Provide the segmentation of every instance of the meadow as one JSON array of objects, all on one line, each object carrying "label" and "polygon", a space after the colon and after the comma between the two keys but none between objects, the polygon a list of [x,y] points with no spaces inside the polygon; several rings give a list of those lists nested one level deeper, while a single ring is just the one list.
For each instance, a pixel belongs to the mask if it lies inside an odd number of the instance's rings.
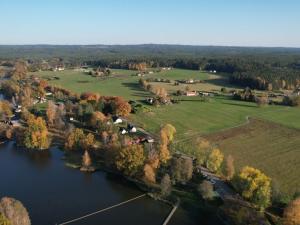
[{"label": "meadow", "polygon": [[217,145],[227,155],[231,154],[234,158],[236,168],[239,169],[246,165],[252,166],[261,170],[273,179],[273,181],[279,185],[281,191],[290,195],[300,190],[300,181],[299,177],[300,165],[300,131],[271,122],[267,122],[264,120],[250,119],[250,123],[246,125],[221,132],[214,133],[207,136],[208,140]]},{"label": "meadow", "polygon": [[[152,111],[147,113],[132,114],[131,119],[151,132],[156,132],[163,123],[172,123],[177,129],[178,136],[188,136],[192,134],[205,134],[240,125],[245,122],[247,116],[261,118],[285,125],[291,127],[300,129],[300,108],[296,108],[280,106],[274,106],[258,107],[255,103],[232,100],[230,97],[214,97],[205,102],[199,97],[180,97],[180,103],[171,105],[158,107],[148,106]],[[139,86],[138,81],[141,77],[133,76],[137,71],[121,70],[112,70],[112,77],[97,78],[80,71],[68,70],[59,72],[46,71],[33,73],[45,79],[55,76],[59,77],[59,80],[51,80],[50,83],[69,89],[77,93],[88,92],[97,92],[102,95],[121,96],[128,100],[135,100],[141,103],[152,94],[145,91]],[[198,90],[203,90],[212,87],[208,90],[220,90],[222,87],[235,88],[228,83],[225,77],[218,76],[216,83],[216,75],[212,75],[204,72],[188,70],[179,70],[175,69],[170,71],[165,71],[145,76],[144,78],[151,77],[158,78],[162,78],[174,80],[191,78],[205,80],[205,83],[189,85]],[[163,84],[173,88],[177,86],[169,84]],[[154,85],[161,85],[163,83],[153,82]],[[173,89],[166,88],[169,92]],[[185,87],[187,85],[179,85],[181,86]]]},{"label": "meadow", "polygon": [[[158,132],[162,124],[170,123],[176,127],[177,131],[176,138],[178,150],[189,153],[188,144],[191,140],[199,136],[207,136],[212,143],[217,144],[226,155],[230,154],[234,156],[237,168],[247,165],[254,166],[261,169],[278,182],[285,193],[292,193],[299,187],[300,131],[300,108],[273,105],[258,107],[255,103],[232,100],[229,96],[215,96],[204,102],[201,97],[180,97],[181,103],[158,107],[148,106],[152,111],[144,113],[131,114],[129,119],[139,126],[154,134]],[[120,70],[113,70],[113,76],[106,78],[96,78],[81,72],[68,70],[61,72],[52,72],[48,71],[36,73],[43,78],[58,76],[60,80],[51,80],[50,83],[59,85],[78,93],[87,91],[98,92],[103,95],[114,95],[122,96],[128,100],[135,100],[140,103],[151,94],[143,90],[138,84],[140,77],[132,76],[136,71]],[[219,90],[223,87],[232,88],[238,88],[230,85],[225,77],[196,71],[174,69],[174,70],[148,75],[145,76],[175,80],[192,78],[205,80],[205,83],[190,85],[196,90]],[[153,82],[153,85],[163,85],[169,92],[173,92],[176,86],[169,84]],[[247,121],[248,116],[252,119],[257,118],[260,122]],[[187,85],[182,85],[176,88],[183,88]]]}]

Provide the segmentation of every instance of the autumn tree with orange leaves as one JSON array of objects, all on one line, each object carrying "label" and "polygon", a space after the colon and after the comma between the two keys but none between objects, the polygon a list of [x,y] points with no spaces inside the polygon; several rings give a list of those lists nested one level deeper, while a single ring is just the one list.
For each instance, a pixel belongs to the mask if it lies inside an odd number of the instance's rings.
[{"label": "autumn tree with orange leaves", "polygon": [[87,150],[91,148],[95,143],[95,139],[93,134],[90,133],[88,134],[82,138],[81,143],[81,147],[83,150]]},{"label": "autumn tree with orange leaves", "polygon": [[144,179],[146,182],[155,183],[156,183],[156,172],[160,164],[159,159],[159,157],[156,151],[155,150],[151,150],[148,154],[146,162],[144,166]]},{"label": "autumn tree with orange leaves", "polygon": [[81,97],[82,100],[91,101],[93,101],[98,102],[100,98],[101,97],[99,93],[85,92],[83,93],[82,93],[80,97]]},{"label": "autumn tree with orange leaves", "polygon": [[14,69],[12,73],[12,79],[16,80],[20,80],[26,78],[27,72],[27,63],[24,61],[20,61],[22,60],[18,61],[17,61],[14,66]]},{"label": "autumn tree with orange leaves", "polygon": [[120,97],[116,97],[113,102],[113,105],[114,113],[119,116],[128,116],[130,114],[131,110],[131,105],[126,101],[122,98]]},{"label": "autumn tree with orange leaves", "polygon": [[76,128],[70,132],[67,136],[65,142],[65,148],[69,150],[76,150],[80,149],[81,145],[81,141],[84,137],[84,133],[82,129]]},{"label": "autumn tree with orange leaves", "polygon": [[168,148],[169,144],[173,141],[176,131],[175,127],[170,124],[167,124],[163,126],[160,131],[160,136],[159,153],[160,162],[165,163],[170,159],[170,152]]},{"label": "autumn tree with orange leaves", "polygon": [[95,113],[94,111],[90,119],[90,126],[95,127],[99,126],[101,124],[106,120],[106,116],[101,112],[100,111],[96,111]]},{"label": "autumn tree with orange leaves", "polygon": [[83,167],[87,168],[91,166],[92,164],[91,158],[87,150],[83,153],[85,154],[82,156],[82,167]]},{"label": "autumn tree with orange leaves", "polygon": [[144,150],[142,145],[129,145],[129,146],[122,148],[117,154],[115,162],[117,168],[121,171],[126,175],[132,176],[136,174],[142,167],[144,163]]},{"label": "autumn tree with orange leaves", "polygon": [[145,164],[144,167],[144,179],[146,182],[155,183],[156,183],[156,173],[153,167],[149,164]]},{"label": "autumn tree with orange leaves", "polygon": [[24,136],[24,145],[28,148],[33,149],[37,149],[41,150],[46,149],[48,148],[50,144],[50,140],[48,131],[45,120],[41,117],[35,117],[35,116],[31,114],[28,119],[27,122],[28,127],[25,129]]},{"label": "autumn tree with orange leaves", "polygon": [[300,223],[300,197],[290,203],[284,211],[284,216],[283,214],[284,221],[284,225],[299,225]]},{"label": "autumn tree with orange leaves", "polygon": [[44,89],[48,86],[48,85],[47,81],[42,79],[41,81],[40,79],[39,86]]},{"label": "autumn tree with orange leaves", "polygon": [[0,103],[0,118],[2,119],[6,119],[12,116],[13,113],[12,112],[11,106],[8,101],[4,100],[1,100]]}]

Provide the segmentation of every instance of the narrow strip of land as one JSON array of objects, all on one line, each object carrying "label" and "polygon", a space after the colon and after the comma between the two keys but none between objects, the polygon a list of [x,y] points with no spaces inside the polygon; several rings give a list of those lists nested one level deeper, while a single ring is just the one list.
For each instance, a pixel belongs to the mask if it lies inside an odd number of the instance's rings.
[{"label": "narrow strip of land", "polygon": [[175,212],[177,209],[180,203],[180,202],[179,198],[171,211],[168,216],[163,223],[163,225],[167,225]]}]

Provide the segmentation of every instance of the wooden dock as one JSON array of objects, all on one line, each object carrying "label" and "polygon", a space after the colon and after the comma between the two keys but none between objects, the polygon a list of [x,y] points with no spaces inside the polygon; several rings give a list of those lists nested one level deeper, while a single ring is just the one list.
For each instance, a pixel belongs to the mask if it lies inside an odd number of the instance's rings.
[{"label": "wooden dock", "polygon": [[180,203],[180,201],[178,198],[177,201],[175,205],[173,207],[171,211],[168,216],[163,223],[163,225],[167,225],[175,212],[177,209]]}]

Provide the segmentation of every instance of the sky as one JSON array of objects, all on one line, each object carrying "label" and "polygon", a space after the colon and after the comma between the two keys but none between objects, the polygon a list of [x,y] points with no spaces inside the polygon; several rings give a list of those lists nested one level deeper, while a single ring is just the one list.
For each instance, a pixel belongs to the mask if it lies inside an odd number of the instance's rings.
[{"label": "sky", "polygon": [[147,44],[151,43],[164,44],[207,45],[242,46],[261,46],[300,47],[300,0],[295,0],[0,0],[0,44]]}]

